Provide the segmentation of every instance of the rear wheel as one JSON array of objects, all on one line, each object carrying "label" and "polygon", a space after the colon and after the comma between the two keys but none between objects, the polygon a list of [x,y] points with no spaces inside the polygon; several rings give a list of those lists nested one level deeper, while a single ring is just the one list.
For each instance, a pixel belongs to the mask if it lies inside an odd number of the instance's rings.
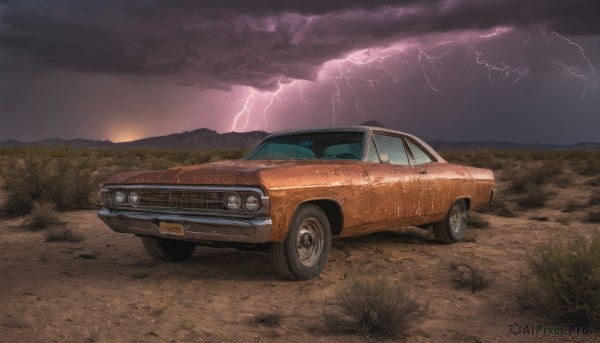
[{"label": "rear wheel", "polygon": [[289,280],[305,280],[314,278],[319,276],[327,261],[331,246],[331,235],[330,224],[327,217],[321,208],[315,205],[307,204],[299,207],[294,216],[289,227],[288,234],[283,242],[277,243],[273,243],[270,248],[270,254],[275,268],[280,275]]},{"label": "rear wheel", "polygon": [[143,236],[142,239],[144,247],[149,256],[156,260],[167,261],[180,261],[189,258],[193,252],[197,244],[181,241],[163,238],[151,236]]},{"label": "rear wheel", "polygon": [[466,205],[463,199],[459,199],[454,202],[450,208],[445,218],[441,221],[433,224],[433,231],[436,238],[439,242],[448,244],[449,243],[453,243],[460,242],[464,237],[467,224],[467,212]]}]

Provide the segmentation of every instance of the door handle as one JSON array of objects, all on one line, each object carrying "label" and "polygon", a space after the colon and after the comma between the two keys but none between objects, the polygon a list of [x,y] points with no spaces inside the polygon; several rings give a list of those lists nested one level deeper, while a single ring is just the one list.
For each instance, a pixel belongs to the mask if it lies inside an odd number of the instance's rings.
[{"label": "door handle", "polygon": [[427,174],[427,170],[426,168],[422,168],[419,170],[419,174]]}]

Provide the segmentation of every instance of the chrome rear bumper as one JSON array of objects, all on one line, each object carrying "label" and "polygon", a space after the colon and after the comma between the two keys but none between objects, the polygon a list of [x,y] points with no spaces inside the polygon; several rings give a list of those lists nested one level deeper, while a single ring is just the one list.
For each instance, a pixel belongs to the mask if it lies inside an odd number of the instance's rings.
[{"label": "chrome rear bumper", "polygon": [[[154,236],[200,243],[217,241],[222,242],[257,243],[265,243],[269,241],[272,222],[270,218],[258,218],[246,219],[169,214],[135,211],[127,211],[103,209],[98,212],[99,217],[115,232]],[[160,233],[159,226],[160,221],[178,223],[182,224],[184,231],[184,237]]]}]

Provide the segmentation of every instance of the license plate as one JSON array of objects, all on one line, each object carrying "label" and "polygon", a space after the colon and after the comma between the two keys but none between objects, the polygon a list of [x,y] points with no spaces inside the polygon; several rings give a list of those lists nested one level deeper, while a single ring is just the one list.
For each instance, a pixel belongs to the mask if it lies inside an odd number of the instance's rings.
[{"label": "license plate", "polygon": [[159,222],[159,227],[160,231],[162,234],[166,234],[178,236],[184,236],[184,230],[182,224],[170,222]]}]

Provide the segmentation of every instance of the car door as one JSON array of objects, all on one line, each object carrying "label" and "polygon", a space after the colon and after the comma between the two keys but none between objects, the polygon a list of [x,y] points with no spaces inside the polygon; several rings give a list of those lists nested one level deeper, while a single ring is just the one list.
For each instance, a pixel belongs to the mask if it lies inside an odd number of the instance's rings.
[{"label": "car door", "polygon": [[377,223],[393,221],[399,223],[410,224],[412,218],[422,216],[425,210],[420,202],[423,190],[420,175],[420,169],[410,165],[410,157],[407,151],[402,137],[388,134],[374,132],[368,146],[366,170],[371,184],[371,204],[370,223]]},{"label": "car door", "polygon": [[461,194],[460,186],[465,175],[457,174],[454,166],[446,163],[439,163],[423,147],[409,137],[405,137],[405,141],[409,150],[410,155],[413,157],[411,163],[414,167],[420,169],[421,184],[425,187],[426,191],[422,193],[421,202],[425,211],[424,216],[430,216],[440,214],[445,214],[448,210],[455,197]]}]

